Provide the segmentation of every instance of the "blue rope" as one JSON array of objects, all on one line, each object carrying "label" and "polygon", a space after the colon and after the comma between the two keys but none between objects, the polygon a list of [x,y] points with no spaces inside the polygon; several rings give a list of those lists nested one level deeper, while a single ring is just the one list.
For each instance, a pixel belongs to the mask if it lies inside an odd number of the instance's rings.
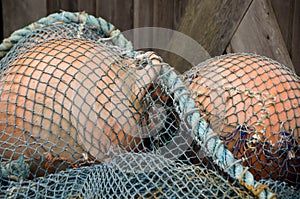
[{"label": "blue rope", "polygon": [[190,96],[188,91],[185,87],[182,81],[178,76],[173,70],[172,68],[167,66],[163,67],[161,73],[163,83],[174,95],[174,99],[177,101],[182,112],[182,117],[185,118],[189,125],[193,127],[193,132],[199,144],[199,145],[203,146],[207,153],[213,159],[214,163],[221,167],[223,170],[233,178],[238,180],[242,184],[256,195],[263,199],[274,198],[276,195],[268,190],[267,191],[267,187],[258,182],[254,180],[252,173],[248,171],[248,169],[241,164],[241,160],[235,159],[233,155],[225,146],[216,133],[215,134],[206,121],[201,115],[200,111],[197,107],[194,101]]},{"label": "blue rope", "polygon": [[126,39],[122,33],[111,24],[105,20],[101,18],[97,18],[93,16],[83,12],[68,12],[64,11],[60,13],[55,13],[41,19],[25,27],[14,32],[0,44],[0,59],[4,57],[13,46],[21,40],[21,39],[35,30],[40,29],[44,27],[53,25],[59,23],[64,23],[69,24],[73,23],[80,24],[96,28],[102,33],[102,37],[111,39],[113,44],[127,50],[131,51],[133,48],[131,42]]}]

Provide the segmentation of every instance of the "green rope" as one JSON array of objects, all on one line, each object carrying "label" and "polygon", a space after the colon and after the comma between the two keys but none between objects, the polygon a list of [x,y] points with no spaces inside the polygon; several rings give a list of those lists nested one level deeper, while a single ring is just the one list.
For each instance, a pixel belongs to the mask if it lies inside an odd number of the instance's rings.
[{"label": "green rope", "polygon": [[105,20],[101,18],[97,18],[84,12],[76,12],[76,13],[64,11],[60,13],[55,13],[41,19],[25,27],[14,32],[0,44],[0,60],[7,54],[10,49],[24,37],[34,31],[40,29],[44,27],[49,26],[60,23],[64,23],[68,24],[73,23],[80,24],[88,26],[99,29],[103,34],[103,36],[106,40],[110,39],[114,45],[115,45],[130,51],[133,49],[131,42],[126,39],[122,33],[111,24]]},{"label": "green rope", "polygon": [[233,155],[225,146],[223,142],[219,139],[218,134],[214,133],[206,121],[201,115],[202,115],[200,111],[197,107],[194,101],[190,96],[189,92],[178,75],[173,71],[175,70],[167,65],[161,69],[162,84],[166,86],[174,95],[174,99],[178,102],[180,109],[182,112],[182,116],[189,125],[193,127],[193,132],[197,141],[203,148],[218,166],[219,166],[228,174],[233,178],[239,180],[247,189],[251,191],[262,199],[272,198],[276,195],[268,190],[267,187],[256,181],[255,180],[251,172],[249,172],[247,168],[242,165],[240,160],[235,159]]}]

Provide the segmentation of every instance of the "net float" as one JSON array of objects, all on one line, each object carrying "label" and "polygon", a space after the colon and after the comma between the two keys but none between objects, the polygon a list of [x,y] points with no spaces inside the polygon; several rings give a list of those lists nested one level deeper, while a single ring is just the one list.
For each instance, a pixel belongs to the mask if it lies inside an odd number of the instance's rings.
[{"label": "net float", "polygon": [[[73,38],[71,39],[53,39],[49,41],[45,41],[28,48],[22,52],[18,52],[18,56],[8,62],[3,62],[0,80],[0,149],[3,162],[23,156],[30,161],[31,175],[38,176],[64,169],[71,165],[76,166],[82,160],[94,159],[105,161],[111,151],[128,151],[135,150],[140,139],[138,134],[141,111],[142,107],[139,102],[146,92],[146,88],[155,78],[159,69],[148,65],[138,68],[130,58],[126,59],[120,55],[120,50],[111,46],[80,39]],[[152,59],[154,64],[159,60]]]},{"label": "net float", "polygon": [[203,115],[210,124],[215,133],[217,132],[228,148],[234,155],[236,159],[243,160],[243,164],[248,167],[256,180],[265,179],[270,179],[284,181],[294,185],[299,185],[300,179],[300,150],[299,146],[300,138],[300,79],[296,74],[286,67],[279,63],[268,58],[252,54],[238,53],[240,54],[230,54],[211,59],[204,62],[186,72],[183,76],[185,83],[192,95]]}]

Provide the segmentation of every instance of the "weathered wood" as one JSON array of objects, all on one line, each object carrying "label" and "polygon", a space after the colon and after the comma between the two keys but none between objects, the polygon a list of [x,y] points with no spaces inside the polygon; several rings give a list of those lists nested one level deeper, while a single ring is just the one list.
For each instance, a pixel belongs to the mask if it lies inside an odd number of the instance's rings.
[{"label": "weathered wood", "polygon": [[2,5],[2,1],[0,4],[0,39],[2,43],[3,37],[4,39],[3,34],[3,14]]},{"label": "weathered wood", "polygon": [[299,76],[300,74],[300,55],[299,57],[300,49],[300,37],[299,33],[300,29],[299,18],[300,20],[300,9],[299,0],[284,0],[286,1],[278,0],[273,0],[271,1],[281,32],[294,66],[295,70]]},{"label": "weathered wood", "polygon": [[185,13],[180,22],[178,29],[181,32],[191,37],[200,43],[208,52],[212,56],[219,55],[223,53],[231,38],[243,17],[249,6],[252,0],[245,0],[241,1],[237,0],[217,0],[213,1],[209,0],[190,0],[186,8]]},{"label": "weathered wood", "polygon": [[[197,58],[199,62],[209,58],[209,55],[214,56],[222,54],[226,48],[226,47],[248,8],[252,0],[246,0],[242,1],[234,0],[217,0],[213,1],[209,0],[189,0],[184,10],[185,11],[179,23],[177,21],[177,30],[194,39],[199,43],[199,52]],[[182,72],[192,67],[192,63],[188,63],[181,57],[172,55],[166,59],[180,72]],[[179,49],[183,52],[188,52],[192,51],[191,46],[177,41],[179,39],[175,38],[170,41],[170,48],[175,49]]]},{"label": "weathered wood", "polygon": [[283,38],[280,31],[277,21],[269,0],[254,0],[245,16],[237,30],[232,38],[230,44],[232,52],[244,52],[255,53],[266,56],[278,61],[287,66],[293,69],[293,65],[291,60]]},{"label": "weathered wood", "polygon": [[60,8],[63,10],[67,11],[74,12],[78,11],[78,4],[77,0],[61,0],[60,3]]},{"label": "weathered wood", "polygon": [[60,7],[60,1],[62,0],[47,0],[47,13],[50,14],[57,12],[59,12],[61,8]]},{"label": "weathered wood", "polygon": [[177,33],[173,33],[172,37],[167,46],[167,49],[173,53],[168,53],[167,55],[163,57],[165,61],[175,68],[178,72],[182,73],[194,66],[207,59],[211,57],[210,56],[206,50],[196,41],[186,35],[181,35],[182,33],[175,32]]},{"label": "weathered wood", "polygon": [[[155,0],[140,1],[141,0],[134,0],[134,22],[133,27],[134,29],[144,27],[153,27],[153,23],[154,3]],[[139,49],[139,45],[140,47],[142,42],[144,44],[141,46],[153,46],[152,32],[147,32],[143,33],[143,35],[139,35],[141,34],[139,31],[135,31],[137,32],[134,32],[133,37],[131,40],[133,41],[134,47],[135,49]],[[147,48],[144,50],[151,50],[151,48]],[[147,37],[147,40],[142,39]]]},{"label": "weathered wood", "polygon": [[122,31],[130,29],[134,28],[133,27],[133,11],[132,13],[133,7],[133,0],[125,0],[127,1],[121,0],[96,0],[96,12],[98,17],[101,17],[105,19],[116,26],[116,27]]},{"label": "weathered wood", "polygon": [[291,57],[297,74],[300,75],[300,4],[299,0],[295,0],[294,10],[293,21],[292,40]]},{"label": "weathered wood", "polygon": [[[173,29],[174,11],[174,0],[154,0],[153,19],[153,27],[160,27],[169,29]],[[163,43],[165,38],[160,35],[159,30],[158,32],[154,30],[153,33],[153,42],[162,43]],[[167,49],[165,49],[153,49],[156,53],[162,57],[166,62],[166,56],[171,52],[165,51]]]},{"label": "weathered wood", "polygon": [[174,0],[154,0],[153,18],[153,26],[156,27],[161,27],[171,29],[173,29],[174,8]]},{"label": "weathered wood", "polygon": [[31,23],[36,21],[41,18],[46,16],[47,14],[46,4],[46,0],[28,0],[24,1],[16,0],[2,0],[3,22],[4,38],[8,37],[12,32],[21,28]]},{"label": "weathered wood", "polygon": [[188,4],[188,0],[175,0],[174,3],[174,7],[173,24],[173,29],[177,29],[179,24],[180,20],[184,14],[185,12],[186,7]]},{"label": "weathered wood", "polygon": [[285,1],[279,0],[271,0],[271,4],[273,8],[276,18],[282,34],[282,36],[286,44],[289,53],[291,53],[292,39],[293,20],[294,2],[296,0],[283,0]]},{"label": "weathered wood", "polygon": [[78,0],[77,4],[78,6],[78,11],[84,11],[89,14],[92,15],[94,15],[95,17],[96,13],[96,0]]},{"label": "weathered wood", "polygon": [[139,0],[134,0],[134,28],[143,27],[149,27],[153,26],[153,20],[154,0],[141,1]]},{"label": "weathered wood", "polygon": [[77,0],[49,0],[47,1],[47,5],[48,13],[50,14],[56,12],[58,12],[62,10],[71,12],[75,12],[78,11],[78,4]]},{"label": "weathered wood", "polygon": [[[182,57],[172,52],[166,51],[158,51],[159,54],[163,57],[164,61],[168,63],[175,68],[178,72],[182,73],[183,72],[187,69],[192,67],[192,65]],[[188,4],[188,0],[174,0],[173,3],[173,22],[172,29],[177,30],[181,17],[184,15],[185,11],[186,8]],[[164,12],[167,9],[165,8],[160,9]],[[174,49],[173,46],[177,46],[175,45],[171,46],[170,44],[171,50]],[[174,48],[178,49],[177,47]]]}]

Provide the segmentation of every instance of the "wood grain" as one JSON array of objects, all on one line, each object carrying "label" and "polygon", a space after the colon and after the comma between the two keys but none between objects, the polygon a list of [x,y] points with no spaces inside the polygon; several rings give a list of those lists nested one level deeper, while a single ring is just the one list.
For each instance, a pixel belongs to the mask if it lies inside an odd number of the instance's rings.
[{"label": "wood grain", "polygon": [[63,10],[73,12],[77,12],[78,10],[78,1],[76,0],[60,0],[60,8]]},{"label": "wood grain", "polygon": [[12,32],[25,26],[30,24],[31,23],[36,21],[41,18],[46,16],[47,14],[46,4],[46,0],[29,0],[25,1],[13,0],[2,0],[3,22],[3,30],[4,38],[8,37]]},{"label": "wood grain", "polygon": [[47,0],[47,11],[48,15],[52,13],[59,12],[61,8],[60,7],[60,0]]},{"label": "wood grain", "polygon": [[231,38],[243,17],[249,6],[252,0],[246,0],[242,1],[234,0],[217,0],[213,1],[209,0],[190,0],[186,8],[185,13],[180,22],[178,29],[181,32],[191,37],[199,42],[208,52],[212,56],[219,55],[223,53]]},{"label": "wood grain", "polygon": [[126,30],[134,28],[133,27],[133,11],[132,13],[133,7],[133,0],[96,0],[96,15],[105,19],[109,22],[113,24],[119,29],[122,31]]},{"label": "wood grain", "polygon": [[[221,55],[225,50],[239,24],[252,1],[252,0],[239,1],[237,0],[217,0],[213,1],[207,0],[189,0],[183,7],[184,13],[180,20],[176,18],[176,27],[178,31],[190,37],[198,42],[202,49],[198,56],[199,61],[203,61],[211,56]],[[192,63],[188,63],[181,57],[172,55],[167,57],[168,62],[176,68],[180,73],[192,67]],[[188,45],[178,43],[177,38],[173,38],[170,43],[171,48],[175,49],[179,49],[183,52],[191,51],[191,47]]]},{"label": "wood grain", "polygon": [[254,53],[266,56],[278,61],[287,66],[293,69],[293,64],[290,57],[287,49],[274,13],[270,3],[268,0],[254,0],[245,16],[233,37],[230,43],[231,51],[234,52],[245,52]]},{"label": "wood grain", "polygon": [[2,1],[0,4],[0,39],[2,42],[3,38],[3,14],[2,5]]},{"label": "wood grain", "polygon": [[173,25],[174,9],[174,0],[155,0],[153,5],[154,7],[152,17],[153,15],[153,26],[156,27],[161,27],[171,29],[173,29]]},{"label": "wood grain", "polygon": [[60,12],[62,10],[72,12],[77,12],[78,10],[78,4],[77,0],[47,0],[47,6],[48,14],[51,14],[56,12]]},{"label": "wood grain", "polygon": [[291,56],[295,69],[296,73],[300,76],[300,4],[299,0],[295,0],[294,11],[293,19],[292,40]]},{"label": "wood grain", "polygon": [[294,1],[296,0],[283,0],[285,1],[279,0],[272,0],[271,3],[272,6],[279,26],[282,34],[282,36],[286,44],[289,53],[291,53],[292,37],[293,21]]},{"label": "wood grain", "polygon": [[95,16],[96,14],[96,0],[77,0],[78,11],[84,11],[89,14]]},{"label": "wood grain", "polygon": [[175,0],[174,3],[173,24],[173,29],[177,29],[179,25],[180,20],[184,14],[185,12],[185,10],[188,4],[188,0]]},{"label": "wood grain", "polygon": [[154,0],[141,1],[139,0],[134,0],[134,28],[152,26],[153,24],[154,1]]},{"label": "wood grain", "polygon": [[[134,19],[133,28],[150,27],[152,27],[154,22],[153,23],[154,3],[155,0],[142,1],[138,0],[134,0]],[[147,33],[143,34],[141,37],[140,32],[134,32],[133,37],[133,41],[134,47],[137,46],[142,46],[140,45],[141,41],[145,46],[153,46],[153,36],[152,32]],[[147,41],[140,39],[142,38],[147,38]],[[148,48],[144,50],[151,50],[153,49]]]}]

